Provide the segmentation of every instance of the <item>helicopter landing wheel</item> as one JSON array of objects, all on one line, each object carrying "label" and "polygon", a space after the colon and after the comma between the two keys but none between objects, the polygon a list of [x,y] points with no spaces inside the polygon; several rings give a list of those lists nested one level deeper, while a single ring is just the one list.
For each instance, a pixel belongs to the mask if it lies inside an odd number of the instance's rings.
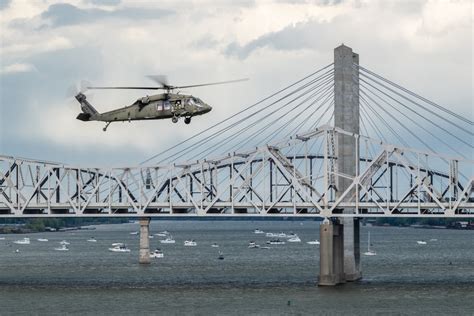
[{"label": "helicopter landing wheel", "polygon": [[186,117],[184,121],[186,125],[187,124],[190,124],[191,122],[191,117]]},{"label": "helicopter landing wheel", "polygon": [[179,119],[179,117],[175,116],[172,117],[172,122],[175,123],[177,123]]}]

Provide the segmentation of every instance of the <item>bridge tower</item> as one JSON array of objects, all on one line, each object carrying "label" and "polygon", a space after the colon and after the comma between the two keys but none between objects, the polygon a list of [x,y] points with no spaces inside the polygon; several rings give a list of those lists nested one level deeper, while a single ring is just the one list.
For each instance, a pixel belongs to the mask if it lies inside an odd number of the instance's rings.
[{"label": "bridge tower", "polygon": [[[339,220],[326,221],[321,225],[320,236],[321,241],[320,250],[320,285],[333,285],[347,281],[354,281],[361,278],[360,261],[360,250],[359,219],[343,218]],[[334,49],[334,112],[335,126],[351,133],[359,134],[359,81],[358,68],[354,65],[359,63],[359,56],[349,47],[342,45]],[[354,176],[358,173],[359,163],[358,146],[354,137],[338,134],[334,144],[337,158],[336,167],[338,173]],[[336,200],[349,186],[352,180],[341,177],[336,177]],[[344,208],[342,213],[354,213],[353,208]]]}]

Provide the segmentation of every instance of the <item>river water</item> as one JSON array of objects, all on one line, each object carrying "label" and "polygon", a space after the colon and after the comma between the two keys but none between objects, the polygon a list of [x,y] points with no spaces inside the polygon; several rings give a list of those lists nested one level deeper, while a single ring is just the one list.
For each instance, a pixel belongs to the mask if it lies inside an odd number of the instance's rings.
[{"label": "river water", "polygon": [[[362,251],[367,249],[367,235],[370,230],[372,248],[377,252],[376,256],[362,256],[363,281],[329,288],[316,287],[319,268],[319,245],[308,245],[306,241],[319,239],[319,222],[264,221],[155,221],[151,225],[151,234],[167,229],[173,236],[177,244],[159,244],[160,236],[150,239],[151,248],[162,248],[165,258],[154,259],[149,266],[138,265],[138,236],[129,233],[138,230],[138,224],[102,225],[91,231],[58,232],[23,235],[2,235],[6,240],[0,240],[0,315],[53,315],[57,314],[106,315],[158,314],[165,315],[354,315],[393,314],[474,315],[474,231],[380,227],[361,227]],[[252,233],[256,227],[268,232],[293,232],[299,235],[303,242],[271,246],[271,249],[250,249],[246,246],[251,240],[263,245],[270,238]],[[131,249],[131,253],[115,253],[107,250],[115,242],[124,242]],[[62,239],[70,243],[68,252],[54,251]],[[11,242],[25,237],[31,238],[31,245],[18,245]],[[194,247],[183,247],[185,239],[195,239],[198,245]],[[225,260],[218,260],[218,249],[224,253]],[[417,244],[417,240],[427,240],[426,246]],[[91,237],[96,237],[97,243],[86,242]],[[49,242],[39,242],[36,238],[47,238]],[[219,248],[210,247],[212,243],[219,243]]]}]

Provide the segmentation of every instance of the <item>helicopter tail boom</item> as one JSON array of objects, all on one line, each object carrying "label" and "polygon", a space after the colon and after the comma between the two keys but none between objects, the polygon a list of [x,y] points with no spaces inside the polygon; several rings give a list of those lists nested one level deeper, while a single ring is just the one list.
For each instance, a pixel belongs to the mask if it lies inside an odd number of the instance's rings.
[{"label": "helicopter tail boom", "polygon": [[82,93],[78,93],[75,97],[81,105],[82,113],[80,113],[77,117],[77,119],[84,121],[89,121],[92,116],[99,114],[99,112],[87,101],[86,96]]}]

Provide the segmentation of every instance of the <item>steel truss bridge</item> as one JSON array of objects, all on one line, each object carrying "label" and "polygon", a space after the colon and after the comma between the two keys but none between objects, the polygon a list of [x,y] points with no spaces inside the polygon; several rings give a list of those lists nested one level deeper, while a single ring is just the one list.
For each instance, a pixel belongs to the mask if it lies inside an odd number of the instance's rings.
[{"label": "steel truss bridge", "polygon": [[[379,216],[431,216],[474,217],[473,184],[474,178],[462,179],[458,170],[461,164],[472,170],[474,162],[410,148],[394,146],[366,136],[350,134],[340,129],[329,126],[322,126],[312,131],[296,135],[286,140],[244,151],[234,152],[224,156],[190,162],[118,168],[87,168],[4,156],[0,156],[0,212],[3,217],[14,216],[148,216],[179,215],[212,216],[222,215],[269,216],[351,216],[356,217]],[[354,177],[337,171],[336,143],[340,134],[356,139],[361,155],[358,159],[360,168]],[[349,179],[350,186],[335,199],[339,178]],[[355,210],[350,214],[342,214],[343,207]]]},{"label": "steel truss bridge", "polygon": [[[416,94],[357,64],[353,65],[353,82],[360,112],[361,133],[351,133],[334,126],[335,83],[334,64],[328,65],[216,124],[134,166],[118,167],[89,167],[0,155],[0,217],[23,217],[130,216],[134,217],[177,216],[248,216],[357,217],[474,217],[474,202],[472,146],[472,121]],[[338,160],[347,141],[355,143],[356,152],[352,163],[355,174],[344,173]]]}]

